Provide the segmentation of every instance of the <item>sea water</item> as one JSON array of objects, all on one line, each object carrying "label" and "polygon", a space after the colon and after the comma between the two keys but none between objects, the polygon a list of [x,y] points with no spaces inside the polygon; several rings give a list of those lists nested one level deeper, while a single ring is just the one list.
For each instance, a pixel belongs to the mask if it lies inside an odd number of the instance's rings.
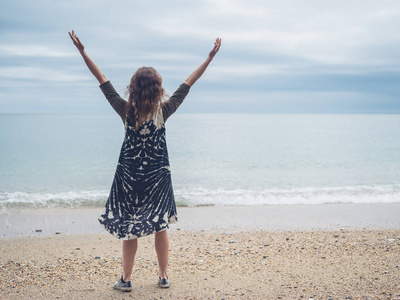
[{"label": "sea water", "polygon": [[[176,114],[167,121],[167,140],[175,197],[178,205],[261,205],[284,204],[358,203],[400,202],[400,115],[378,115],[234,114]],[[118,115],[0,114],[0,208],[57,207],[103,206],[108,197],[124,135],[123,123]]]}]

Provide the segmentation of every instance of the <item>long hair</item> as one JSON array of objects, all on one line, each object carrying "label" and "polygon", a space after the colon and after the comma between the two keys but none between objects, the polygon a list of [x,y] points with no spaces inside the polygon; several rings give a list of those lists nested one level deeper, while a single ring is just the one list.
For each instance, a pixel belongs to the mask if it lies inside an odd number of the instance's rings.
[{"label": "long hair", "polygon": [[154,117],[164,98],[166,96],[164,88],[162,86],[162,79],[159,73],[153,67],[141,67],[133,75],[130,83],[127,87],[129,95],[128,102],[126,108],[126,115],[134,125],[137,130],[147,119]]}]

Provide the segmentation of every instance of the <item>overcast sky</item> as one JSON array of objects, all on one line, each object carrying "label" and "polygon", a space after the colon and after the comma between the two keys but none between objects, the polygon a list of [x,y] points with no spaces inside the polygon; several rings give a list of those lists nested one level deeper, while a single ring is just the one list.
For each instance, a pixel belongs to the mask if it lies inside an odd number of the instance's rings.
[{"label": "overcast sky", "polygon": [[82,0],[78,1],[2,0],[0,15],[0,113],[16,112],[59,113],[112,113],[99,88],[96,80],[88,70],[68,35],[68,31],[74,29],[90,55],[122,95],[134,71],[140,66],[153,66],[161,73],[167,90],[170,95],[206,57],[216,37],[222,37],[222,47],[207,71],[193,87],[180,112],[340,113],[400,113],[400,1],[369,0],[299,1],[223,1],[219,0],[173,1],[130,1]]}]

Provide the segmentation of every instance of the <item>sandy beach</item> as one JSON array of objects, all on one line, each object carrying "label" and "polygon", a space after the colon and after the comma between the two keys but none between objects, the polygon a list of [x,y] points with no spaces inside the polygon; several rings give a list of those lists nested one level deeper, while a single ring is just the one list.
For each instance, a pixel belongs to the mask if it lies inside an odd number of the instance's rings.
[{"label": "sandy beach", "polygon": [[[35,231],[44,224],[21,222],[27,228],[24,234],[4,235],[5,219],[11,229],[15,220],[23,219],[24,213],[2,214],[0,219],[2,226],[0,269],[0,299],[26,298],[39,299],[111,299],[311,299],[400,299],[400,229],[396,215],[399,205],[395,204],[377,205],[343,205],[235,207],[207,207],[179,208],[181,219],[178,224],[171,225],[170,236],[170,259],[169,276],[172,283],[170,288],[164,290],[157,287],[157,261],[152,236],[141,238],[133,273],[133,290],[130,294],[113,291],[112,286],[121,274],[121,241],[95,227],[78,230],[65,224],[73,220],[77,223],[91,222],[98,209],[64,211],[64,220],[60,217],[62,210],[53,210],[46,214],[48,227],[43,227],[41,232]],[[57,219],[61,225],[55,229],[70,228],[69,232],[64,231],[50,232],[52,218]],[[74,218],[81,214],[88,216],[85,221]],[[217,215],[221,216],[219,221],[206,221]],[[369,226],[367,220],[368,212],[371,212]],[[274,215],[271,221],[267,211]],[[341,210],[345,210],[349,213],[345,216]],[[298,214],[307,211],[306,216]],[[274,228],[272,221],[278,224]]]}]

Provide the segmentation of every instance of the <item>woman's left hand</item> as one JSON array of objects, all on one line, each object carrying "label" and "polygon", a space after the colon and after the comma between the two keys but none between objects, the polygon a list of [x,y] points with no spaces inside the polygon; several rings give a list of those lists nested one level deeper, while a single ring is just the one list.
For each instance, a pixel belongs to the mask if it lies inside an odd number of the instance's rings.
[{"label": "woman's left hand", "polygon": [[84,50],[84,46],[74,32],[74,30],[72,30],[72,34],[69,32],[68,32],[74,44],[80,52],[83,52]]}]

